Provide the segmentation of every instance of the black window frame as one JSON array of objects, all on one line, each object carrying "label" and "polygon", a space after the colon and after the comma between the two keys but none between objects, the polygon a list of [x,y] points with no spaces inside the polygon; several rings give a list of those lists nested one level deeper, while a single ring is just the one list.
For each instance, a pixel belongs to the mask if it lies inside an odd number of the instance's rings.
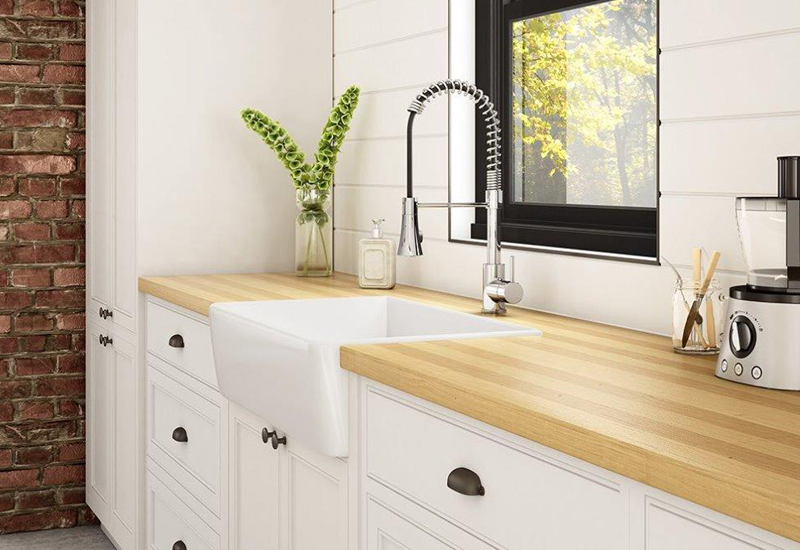
[{"label": "black window frame", "polygon": [[[505,247],[584,256],[591,256],[654,264],[659,264],[659,241],[658,237],[660,192],[659,158],[660,154],[660,0],[656,0],[656,14],[657,55],[656,60],[656,207],[634,207],[512,203],[509,139],[505,138],[502,163],[504,199],[500,215],[501,225],[501,239]],[[476,0],[475,51],[475,66],[476,85],[487,92],[495,103],[506,136],[511,126],[510,83],[510,64],[511,22],[518,20],[607,2],[611,0]],[[477,201],[484,201],[486,184],[485,123],[479,112],[476,116],[476,169],[475,196]],[[470,231],[471,239],[486,240],[486,211],[478,210]]]}]

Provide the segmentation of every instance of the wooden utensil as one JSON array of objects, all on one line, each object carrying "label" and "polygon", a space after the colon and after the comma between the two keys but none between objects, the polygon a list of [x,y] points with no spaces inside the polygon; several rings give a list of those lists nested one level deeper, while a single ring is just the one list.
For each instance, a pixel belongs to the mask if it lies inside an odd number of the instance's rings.
[{"label": "wooden utensil", "polygon": [[[710,284],[720,257],[721,253],[715,250],[712,255],[704,278],[696,294],[696,298],[689,312],[684,328],[682,342],[682,347],[685,347],[688,341],[699,314],[699,310],[704,297]],[[696,261],[695,266],[700,264]]]}]

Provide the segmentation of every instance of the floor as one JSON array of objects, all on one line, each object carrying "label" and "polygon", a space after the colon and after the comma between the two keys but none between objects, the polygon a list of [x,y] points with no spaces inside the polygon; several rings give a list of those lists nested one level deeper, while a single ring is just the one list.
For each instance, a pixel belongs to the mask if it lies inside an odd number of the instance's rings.
[{"label": "floor", "polygon": [[68,529],[57,529],[39,532],[8,535],[0,535],[0,550],[114,550],[114,547],[101,531],[100,527],[93,526],[89,527],[79,527]]}]

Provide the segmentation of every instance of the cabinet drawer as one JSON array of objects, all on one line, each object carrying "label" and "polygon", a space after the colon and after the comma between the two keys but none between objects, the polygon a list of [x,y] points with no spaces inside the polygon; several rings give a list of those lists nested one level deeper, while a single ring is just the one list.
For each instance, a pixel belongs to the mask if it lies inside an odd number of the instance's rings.
[{"label": "cabinet drawer", "polygon": [[221,505],[221,450],[223,446],[221,428],[223,420],[220,406],[179,383],[150,364],[148,368],[148,454],[153,459],[211,511],[219,517]]},{"label": "cabinet drawer", "polygon": [[212,343],[209,325],[192,318],[177,311],[148,300],[147,305],[147,351],[173,365],[188,374],[218,389],[217,378],[213,360]]},{"label": "cabinet drawer", "polygon": [[152,550],[173,550],[177,542],[182,541],[187,550],[218,550],[220,546],[220,537],[177,496],[152,472],[148,472],[147,519],[147,549]]},{"label": "cabinet drawer", "polygon": [[[369,387],[367,391],[367,472],[371,479],[402,494],[432,511],[452,520],[463,528],[510,549],[530,549],[565,550],[569,549],[618,550],[626,547],[628,522],[627,493],[614,481],[493,437]],[[448,487],[448,477],[456,468],[465,468],[478,475],[485,492],[482,496],[465,496]]]}]

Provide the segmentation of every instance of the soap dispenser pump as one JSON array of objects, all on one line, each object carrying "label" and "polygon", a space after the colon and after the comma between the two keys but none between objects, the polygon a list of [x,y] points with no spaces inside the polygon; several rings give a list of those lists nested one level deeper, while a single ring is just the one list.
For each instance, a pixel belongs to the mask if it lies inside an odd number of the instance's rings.
[{"label": "soap dispenser pump", "polygon": [[384,238],[381,223],[385,220],[377,218],[372,220],[374,225],[371,234],[371,238],[362,239],[359,244],[359,285],[363,288],[371,288],[390,289],[395,286],[396,272],[394,248],[394,244],[392,240]]}]

